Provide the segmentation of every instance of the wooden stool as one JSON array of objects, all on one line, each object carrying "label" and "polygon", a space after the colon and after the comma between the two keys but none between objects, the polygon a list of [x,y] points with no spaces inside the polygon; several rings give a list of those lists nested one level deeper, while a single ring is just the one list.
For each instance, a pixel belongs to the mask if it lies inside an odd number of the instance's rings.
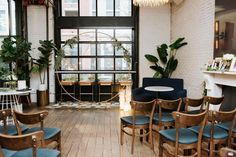
[{"label": "wooden stool", "polygon": [[61,87],[61,102],[62,100],[62,96],[65,94],[69,94],[74,96],[75,98],[75,88],[76,82],[72,81],[61,81],[61,85],[64,86],[73,86],[73,92],[67,92],[69,93],[63,92],[63,90]]},{"label": "wooden stool", "polygon": [[[94,88],[93,90],[95,83],[95,82],[84,81],[80,81],[79,83],[80,89],[79,87],[80,91],[79,90],[80,94],[80,100],[82,100],[81,97],[83,95],[90,95],[92,97],[92,101],[94,101]],[[91,88],[91,92],[82,92],[82,87],[90,87]]]},{"label": "wooden stool", "polygon": [[[110,95],[110,98],[112,98],[113,92],[113,83],[108,81],[109,82],[98,82],[99,90],[99,103],[101,100],[101,95]],[[110,85],[110,92],[100,92],[102,91],[102,87],[104,87],[105,86],[109,87]]]}]

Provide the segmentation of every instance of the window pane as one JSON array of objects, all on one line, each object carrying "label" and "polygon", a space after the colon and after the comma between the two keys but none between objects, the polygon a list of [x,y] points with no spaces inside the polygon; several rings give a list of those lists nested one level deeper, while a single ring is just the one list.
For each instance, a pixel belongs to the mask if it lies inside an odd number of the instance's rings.
[{"label": "window pane", "polygon": [[[71,48],[68,46],[66,46],[64,50],[65,52],[65,56],[77,56],[78,54],[78,52],[77,45],[73,45],[73,48]],[[63,45],[63,44],[62,43],[62,45]]]},{"label": "window pane", "polygon": [[15,9],[15,1],[11,0],[11,28],[12,26],[11,31],[12,29],[11,35],[16,35],[16,24]]},{"label": "window pane", "polygon": [[98,16],[113,16],[114,9],[113,5],[114,6],[113,0],[97,0],[98,2]]},{"label": "window pane", "polygon": [[97,37],[98,39],[96,40],[101,41],[112,41],[113,36],[114,38],[114,33],[113,29],[98,29],[97,32]]},{"label": "window pane", "polygon": [[96,52],[96,45],[94,44],[79,44],[79,48],[80,56],[95,56]]},{"label": "window pane", "polygon": [[132,30],[130,29],[116,29],[115,33],[116,35],[116,39],[117,37],[118,41],[132,41]]},{"label": "window pane", "polygon": [[78,0],[62,0],[62,16],[78,16]]},{"label": "window pane", "polygon": [[123,58],[116,58],[115,61],[116,66],[116,70],[131,70],[131,66],[130,68],[129,65],[125,59]]},{"label": "window pane", "polygon": [[80,70],[96,70],[96,59],[94,58],[80,58],[79,63]]},{"label": "window pane", "polygon": [[61,77],[62,75],[62,80],[65,81],[70,81],[77,82],[78,80],[78,75],[76,74],[62,74]]},{"label": "window pane", "polygon": [[96,38],[95,33],[95,29],[80,29],[79,32],[79,41],[95,41],[96,40],[95,36]]},{"label": "window pane", "polygon": [[1,3],[0,8],[0,35],[4,36],[9,35],[9,28],[8,13],[8,4],[6,0],[0,0],[0,5]]},{"label": "window pane", "polygon": [[131,0],[116,0],[115,3],[115,10],[116,8],[115,12],[115,16],[131,16]]},{"label": "window pane", "polygon": [[133,80],[131,78],[131,74],[117,74],[115,75],[116,77],[116,82],[119,82]]},{"label": "window pane", "polygon": [[[122,44],[123,47],[128,50],[129,53],[132,54],[132,45],[130,44]],[[115,55],[118,56],[123,56],[124,55],[124,51],[121,49],[117,50],[117,46],[115,49]]]},{"label": "window pane", "polygon": [[61,41],[65,41],[74,37],[77,36],[77,29],[61,29]]},{"label": "window pane", "polygon": [[76,58],[64,58],[62,59],[61,68],[63,70],[78,70],[78,59]]},{"label": "window pane", "polygon": [[95,80],[95,74],[80,74],[80,81],[85,81],[94,82]]},{"label": "window pane", "polygon": [[113,54],[113,45],[111,44],[98,44],[97,47],[98,50],[97,51],[99,56],[112,56]]},{"label": "window pane", "polygon": [[114,69],[113,65],[114,67],[114,63],[113,58],[98,58],[98,70],[112,70]]},{"label": "window pane", "polygon": [[80,0],[80,16],[96,16],[96,0]]},{"label": "window pane", "polygon": [[113,82],[113,74],[98,74],[98,81],[102,82],[102,81],[106,82],[105,81]]}]

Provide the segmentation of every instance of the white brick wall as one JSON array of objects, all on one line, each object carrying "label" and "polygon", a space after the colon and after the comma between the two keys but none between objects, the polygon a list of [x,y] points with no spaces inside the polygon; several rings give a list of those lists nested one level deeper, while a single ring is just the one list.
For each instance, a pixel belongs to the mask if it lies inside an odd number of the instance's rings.
[{"label": "white brick wall", "polygon": [[179,64],[176,71],[173,73],[173,77],[178,77],[184,79],[184,85],[188,92],[188,97],[196,98],[201,96],[203,88],[202,87],[203,78],[203,74],[201,69],[208,60],[212,59],[213,55],[213,49],[214,27],[214,20],[215,0],[185,0],[183,3],[177,6],[173,5],[172,7],[171,28],[171,41],[173,41],[179,37],[185,37],[188,45],[180,49],[177,53],[177,57],[179,61]]}]

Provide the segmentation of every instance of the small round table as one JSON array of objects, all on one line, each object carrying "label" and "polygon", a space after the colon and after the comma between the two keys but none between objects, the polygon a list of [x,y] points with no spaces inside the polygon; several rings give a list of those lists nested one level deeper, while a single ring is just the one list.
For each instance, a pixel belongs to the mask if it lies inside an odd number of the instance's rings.
[{"label": "small round table", "polygon": [[174,89],[174,88],[167,86],[148,86],[144,88],[145,90],[149,91],[156,92],[157,96],[158,99],[158,97],[159,92],[164,92],[173,91]]}]

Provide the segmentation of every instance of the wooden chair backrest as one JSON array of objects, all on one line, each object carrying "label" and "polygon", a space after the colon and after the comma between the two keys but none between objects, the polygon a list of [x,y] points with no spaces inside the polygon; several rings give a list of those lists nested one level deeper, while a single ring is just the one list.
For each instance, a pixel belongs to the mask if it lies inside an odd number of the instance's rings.
[{"label": "wooden chair backrest", "polygon": [[216,97],[206,96],[205,95],[204,100],[207,104],[208,109],[210,104],[213,105],[218,105],[222,104],[224,100],[224,96],[220,97]]},{"label": "wooden chair backrest", "polygon": [[11,109],[2,109],[4,110],[0,110],[0,121],[3,121],[3,133],[6,134],[8,133],[7,120],[8,117],[13,117],[13,114]]},{"label": "wooden chair backrest", "polygon": [[200,107],[200,111],[202,111],[203,107],[204,97],[199,99],[186,98],[185,101],[185,111],[189,111],[188,107]]},{"label": "wooden chair backrest", "polygon": [[231,149],[226,147],[224,147],[220,149],[219,153],[220,157],[236,157],[236,150]]},{"label": "wooden chair backrest", "polygon": [[48,111],[43,111],[32,113],[21,113],[17,111],[14,111],[14,114],[17,120],[22,123],[25,124],[30,124],[28,125],[39,123],[43,121],[48,114]]},{"label": "wooden chair backrest", "polygon": [[214,116],[214,119],[218,122],[226,122],[233,121],[234,117],[236,113],[236,107],[234,110],[230,111],[217,111],[213,112]]},{"label": "wooden chair backrest", "polygon": [[175,152],[175,156],[177,156],[179,149],[179,142],[178,144],[179,138],[179,130],[182,126],[186,127],[187,126],[191,126],[200,125],[200,129],[198,134],[197,151],[198,156],[201,156],[201,145],[203,130],[206,123],[207,117],[207,110],[204,111],[204,112],[197,114],[189,114],[178,112],[173,112],[172,114],[175,120],[176,135]]},{"label": "wooden chair backrest", "polygon": [[136,120],[135,116],[138,114],[146,115],[148,113],[150,117],[150,122],[152,122],[153,114],[154,114],[155,106],[156,101],[154,100],[149,102],[144,102],[132,101],[130,102],[131,108],[133,112],[132,111],[133,119],[133,124],[135,124],[135,120]]},{"label": "wooden chair backrest", "polygon": [[173,111],[180,111],[180,108],[182,103],[182,99],[180,98],[176,100],[169,100],[157,99],[157,104],[159,107],[159,111],[160,113],[162,109]]},{"label": "wooden chair backrest", "polygon": [[[36,132],[24,135],[11,136],[2,134],[0,134],[0,146],[3,148],[12,150],[17,151],[29,148],[32,148],[32,156],[35,157],[36,157],[36,149],[39,147],[44,147],[44,135],[43,131],[38,131]],[[3,154],[2,151],[1,154]]]}]

